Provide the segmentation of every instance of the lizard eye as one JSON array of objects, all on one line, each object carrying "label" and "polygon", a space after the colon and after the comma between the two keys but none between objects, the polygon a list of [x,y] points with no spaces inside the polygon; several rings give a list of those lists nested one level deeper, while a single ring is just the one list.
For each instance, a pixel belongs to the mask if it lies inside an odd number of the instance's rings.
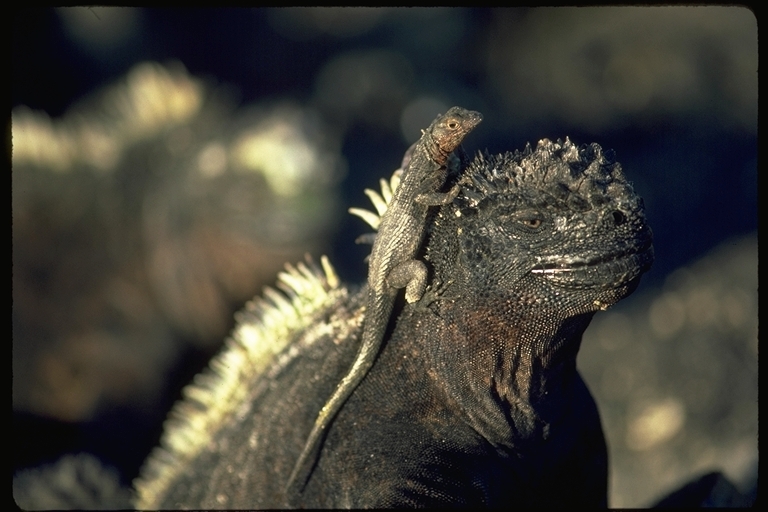
[{"label": "lizard eye", "polygon": [[456,121],[450,121],[447,126],[448,126],[449,129],[454,130],[459,126],[459,123]]}]

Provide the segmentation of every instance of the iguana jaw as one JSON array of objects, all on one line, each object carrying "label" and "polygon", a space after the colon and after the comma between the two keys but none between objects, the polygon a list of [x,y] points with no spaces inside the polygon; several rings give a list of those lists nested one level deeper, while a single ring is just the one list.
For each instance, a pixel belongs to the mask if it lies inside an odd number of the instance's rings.
[{"label": "iguana jaw", "polygon": [[572,289],[608,289],[620,287],[635,279],[648,270],[654,259],[652,240],[650,236],[639,245],[622,252],[589,257],[575,256],[542,261],[532,268],[531,273],[542,276],[558,287]]}]

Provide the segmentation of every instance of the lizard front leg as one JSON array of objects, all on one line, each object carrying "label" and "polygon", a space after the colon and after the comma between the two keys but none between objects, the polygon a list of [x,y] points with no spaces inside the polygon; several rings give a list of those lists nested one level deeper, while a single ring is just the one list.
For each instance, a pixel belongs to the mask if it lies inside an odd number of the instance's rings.
[{"label": "lizard front leg", "polygon": [[456,198],[460,190],[459,184],[453,186],[451,190],[447,193],[435,192],[426,192],[418,194],[413,201],[426,206],[438,206],[448,204]]}]

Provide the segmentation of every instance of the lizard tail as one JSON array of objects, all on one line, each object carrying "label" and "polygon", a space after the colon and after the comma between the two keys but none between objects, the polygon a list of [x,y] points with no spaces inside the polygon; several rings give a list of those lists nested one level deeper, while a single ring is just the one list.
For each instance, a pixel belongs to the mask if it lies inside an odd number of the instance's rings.
[{"label": "lizard tail", "polygon": [[[306,442],[286,485],[286,493],[292,494],[303,491],[316,464],[328,428],[344,404],[366,375],[372,366],[381,345],[380,340],[371,338],[377,336],[376,330],[364,329],[362,342],[354,363],[335,389],[333,394],[320,411]],[[389,314],[385,311],[383,315],[366,315],[366,323],[376,317],[388,318]]]},{"label": "lizard tail", "polygon": [[316,464],[318,455],[329,426],[343,405],[365,376],[372,365],[376,355],[364,342],[361,348],[359,356],[348,373],[339,384],[331,397],[320,411],[299,458],[296,463],[285,490],[303,491]]}]

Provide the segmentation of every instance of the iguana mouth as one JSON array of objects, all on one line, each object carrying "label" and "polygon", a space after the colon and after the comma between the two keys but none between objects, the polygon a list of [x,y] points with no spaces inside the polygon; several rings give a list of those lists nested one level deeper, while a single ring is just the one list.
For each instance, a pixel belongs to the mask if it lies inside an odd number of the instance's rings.
[{"label": "iguana mouth", "polygon": [[606,289],[613,288],[623,285],[636,278],[649,269],[654,259],[652,243],[650,239],[638,247],[631,247],[624,251],[589,257],[580,257],[562,258],[557,261],[549,261],[540,263],[531,270],[532,273],[541,275],[561,287],[584,289]]}]

